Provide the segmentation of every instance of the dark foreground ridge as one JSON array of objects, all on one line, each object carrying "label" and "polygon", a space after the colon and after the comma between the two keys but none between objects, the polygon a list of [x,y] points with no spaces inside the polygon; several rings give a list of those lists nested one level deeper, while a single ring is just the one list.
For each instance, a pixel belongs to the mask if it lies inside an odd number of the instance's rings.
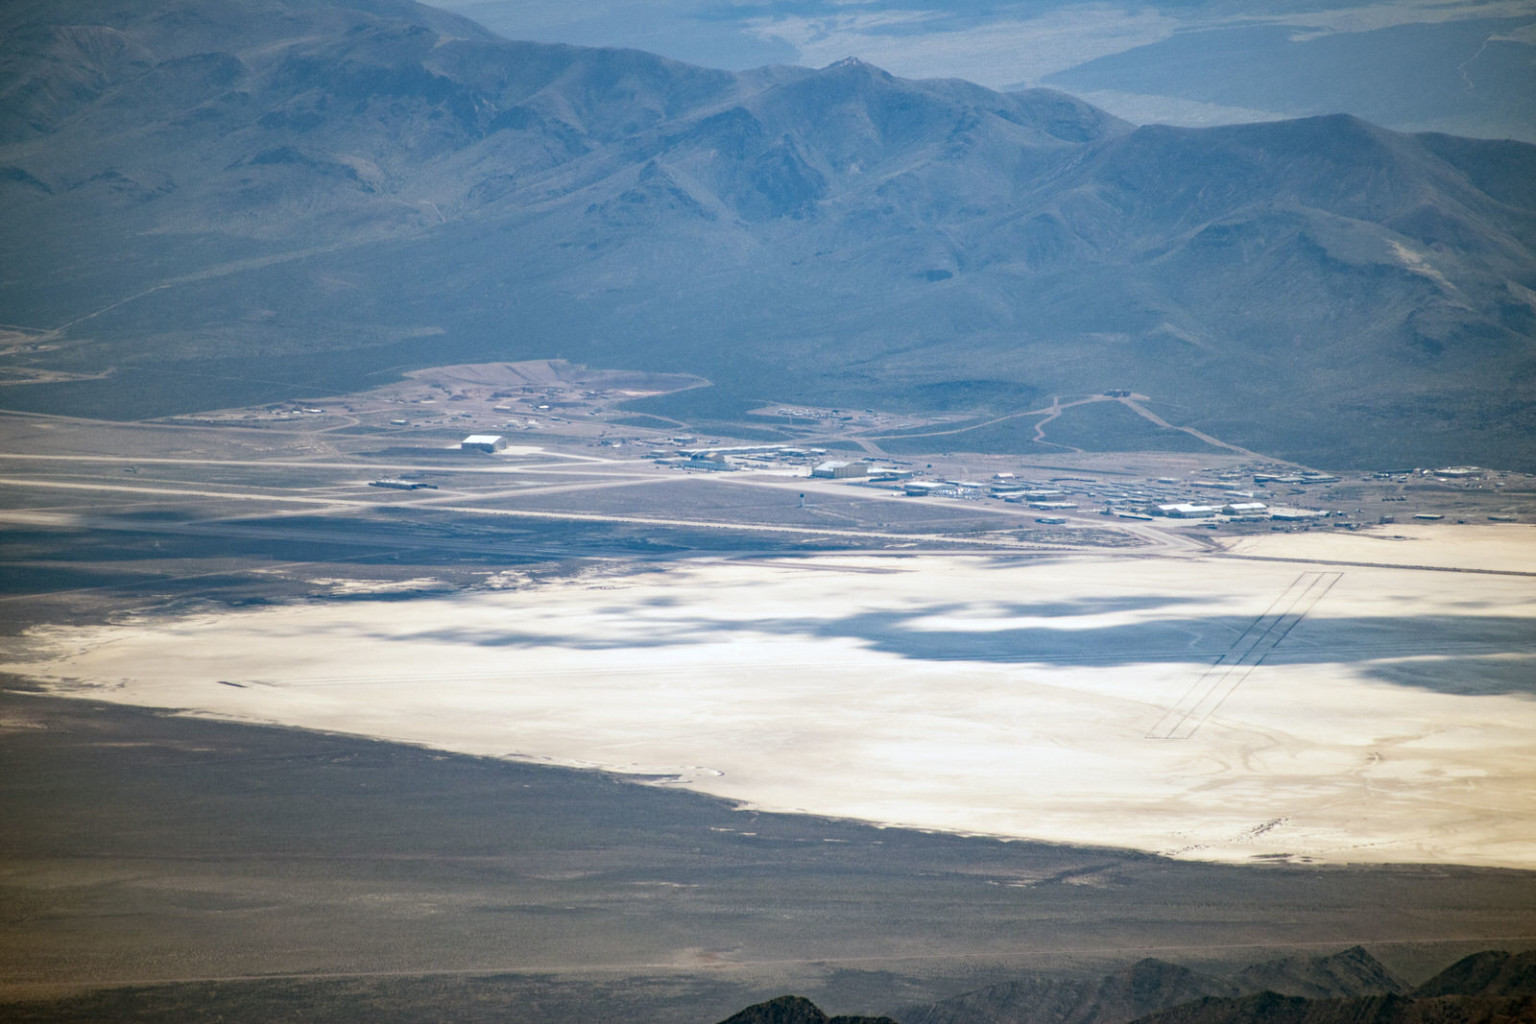
[{"label": "dark foreground ridge", "polygon": [[7,4],[0,13],[0,204],[0,322],[19,331],[0,368],[28,385],[0,389],[5,408],[130,418],[350,391],[408,366],[559,356],[599,366],[682,371],[712,379],[715,409],[733,413],[766,402],[1014,412],[1058,395],[1132,387],[1175,421],[1251,449],[1328,466],[1475,464],[1536,469],[1536,299],[1536,146],[1392,132],[1344,115],[1208,129],[1138,128],[1049,89],[1003,94],[956,80],[907,81],[860,62],[726,74],[634,52],[511,42],[431,8],[390,0],[63,0]]},{"label": "dark foreground ridge", "polygon": [[1447,996],[1519,997],[1536,995],[1536,951],[1514,954],[1502,951],[1486,951],[1466,957],[1417,988],[1413,994],[1426,997]]},{"label": "dark foreground ridge", "polygon": [[[1362,947],[1354,947],[1336,955],[1313,958],[1291,958],[1252,965],[1222,979],[1149,958],[1098,981],[1037,978],[990,987],[924,1007],[911,1007],[897,1012],[902,1024],[1516,1024],[1536,1020],[1536,951],[1519,954],[1491,950],[1467,956],[1416,988],[1406,987]],[[807,999],[785,996],[744,1010],[722,1024],[822,1024],[829,1019]],[[1262,977],[1278,982],[1240,995]],[[872,1018],[832,1018],[836,1021],[860,1021]]]},{"label": "dark foreground ridge", "polygon": [[1536,997],[1497,999],[1462,997],[1416,998],[1390,995],[1343,1000],[1310,1000],[1300,997],[1288,997],[1266,992],[1236,1000],[1207,1000],[1144,1017],[1134,1024],[1523,1024],[1536,1018]]}]

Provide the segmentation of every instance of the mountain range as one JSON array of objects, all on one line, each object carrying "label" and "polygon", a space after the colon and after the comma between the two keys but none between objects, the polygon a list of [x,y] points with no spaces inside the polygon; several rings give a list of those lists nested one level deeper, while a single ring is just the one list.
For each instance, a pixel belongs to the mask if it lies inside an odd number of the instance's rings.
[{"label": "mountain range", "polygon": [[731,73],[694,67],[640,52],[509,42],[457,16],[398,0],[17,1],[0,10],[0,303],[0,408],[136,418],[350,390],[412,367],[479,360],[559,357],[605,367],[695,372],[716,385],[687,399],[727,418],[768,401],[989,413],[1031,409],[1053,396],[1131,387],[1167,420],[1264,452],[1335,467],[1463,462],[1536,469],[1536,146],[1392,132],[1346,115],[1204,129],[1135,127],[1060,92],[997,93],[960,80],[903,80],[856,61]]}]

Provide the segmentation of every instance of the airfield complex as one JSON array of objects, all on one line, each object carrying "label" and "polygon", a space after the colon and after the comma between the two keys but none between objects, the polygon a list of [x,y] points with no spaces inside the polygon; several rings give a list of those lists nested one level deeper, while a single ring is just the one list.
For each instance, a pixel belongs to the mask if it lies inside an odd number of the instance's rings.
[{"label": "airfield complex", "polygon": [[[963,450],[966,428],[954,429],[949,418],[782,407],[757,411],[795,425],[768,424],[788,438],[771,444],[690,432],[687,423],[625,413],[622,403],[677,387],[703,385],[695,378],[594,371],[554,361],[418,370],[405,384],[359,395],[172,419],[183,426],[256,426],[308,419],[310,428],[326,434],[356,430],[406,442],[402,451],[453,441],[461,451],[490,453],[540,447],[546,438],[598,448],[608,461],[651,460],[659,466],[700,472],[775,471],[815,478],[846,480],[911,496],[998,500],[1036,510],[1090,512],[1103,516],[1209,520],[1217,524],[1310,523],[1348,529],[1435,516],[1512,523],[1531,516],[1532,476],[1475,467],[1388,467],[1338,476],[1210,445],[1204,453],[1142,453],[1135,462],[1148,474],[1139,476],[1114,456],[1065,446],[1032,469],[1015,457],[969,453],[946,467],[947,452],[895,456],[878,446],[899,425],[899,438],[941,435]],[[1142,412],[1145,398],[1123,388],[1067,401],[1066,407],[1102,402],[1128,403]],[[417,471],[422,480],[447,469],[431,464]],[[1027,415],[1049,418],[1065,406],[1057,404]],[[747,432],[764,429],[749,416]]]}]

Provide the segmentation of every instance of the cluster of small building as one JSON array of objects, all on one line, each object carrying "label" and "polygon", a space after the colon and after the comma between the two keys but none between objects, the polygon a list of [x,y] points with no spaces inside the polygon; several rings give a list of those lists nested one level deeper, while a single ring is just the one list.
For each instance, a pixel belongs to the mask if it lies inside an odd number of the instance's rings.
[{"label": "cluster of small building", "polygon": [[[1330,515],[1328,511],[1320,509],[1272,506],[1253,490],[1243,490],[1238,482],[1230,479],[1181,481],[1164,479],[1157,482],[1164,485],[1172,484],[1196,493],[1193,500],[1155,500],[1143,503],[1137,511],[1120,513],[1143,518],[1199,519],[1226,522],[1303,522],[1322,519]],[[1255,485],[1281,484],[1306,485],[1336,483],[1340,477],[1319,473],[1287,474],[1253,473],[1252,478]],[[1226,500],[1212,500],[1198,492],[1214,492]]]},{"label": "cluster of small building", "polygon": [[263,407],[260,413],[245,412],[239,418],[246,419],[259,419],[263,414],[276,419],[325,414],[328,410],[323,407],[309,406],[299,403],[276,403]]},{"label": "cluster of small building", "polygon": [[1273,514],[1265,503],[1256,501],[1245,501],[1229,503],[1222,505],[1199,504],[1187,502],[1160,504],[1150,506],[1147,511],[1152,515],[1174,518],[1207,518],[1223,515],[1236,518],[1253,519],[1268,518]]},{"label": "cluster of small building", "polygon": [[1302,473],[1298,474],[1290,473],[1279,474],[1269,473],[1254,473],[1253,478],[1255,484],[1266,484],[1273,483],[1305,485],[1335,483],[1339,482],[1341,478],[1334,475],[1319,473]]},{"label": "cluster of small building", "polygon": [[[908,479],[902,482],[903,491],[909,496],[981,499],[987,498],[1022,504],[1046,514],[1093,507],[1100,515],[1148,521],[1160,519],[1198,520],[1211,529],[1222,523],[1275,523],[1274,529],[1286,528],[1280,524],[1316,524],[1354,530],[1363,522],[1341,509],[1296,506],[1296,496],[1308,494],[1306,487],[1321,486],[1324,501],[1334,498],[1328,486],[1343,482],[1340,476],[1317,472],[1246,472],[1232,469],[1210,472],[1215,478],[1197,479],[1161,478],[1136,481],[1113,478],[1057,476],[1044,481],[1025,481],[1008,472],[996,473],[989,482],[963,479]],[[1451,467],[1444,469],[1368,474],[1379,479],[1403,475],[1479,487],[1491,474],[1476,467]],[[1445,519],[1441,512],[1415,511],[1411,518],[1428,521]],[[1516,515],[1505,512],[1486,516],[1492,522],[1519,521]],[[1068,521],[1061,516],[1045,515],[1036,522],[1059,524]],[[1378,524],[1395,522],[1394,516],[1373,517]],[[1385,495],[1383,501],[1409,501],[1401,495]]]},{"label": "cluster of small building", "polygon": [[652,450],[649,455],[659,464],[708,471],[730,471],[753,468],[790,467],[809,467],[809,476],[826,479],[854,479],[878,481],[892,481],[911,476],[911,471],[891,466],[878,466],[862,461],[827,459],[828,450],[824,448],[766,444],[762,445],[721,446]]},{"label": "cluster of small building", "polygon": [[[827,449],[820,448],[808,448],[784,445],[743,445],[738,446],[688,447],[652,450],[648,455],[660,465],[719,472],[786,464],[799,465],[826,456]],[[674,438],[673,443],[678,444],[692,442],[692,438]]]},{"label": "cluster of small building", "polygon": [[[1332,513],[1317,509],[1272,507],[1253,490],[1242,490],[1242,484],[1234,479],[1192,480],[1162,478],[1152,481],[1122,483],[1086,477],[1054,477],[1045,482],[1020,480],[1013,473],[996,473],[989,482],[962,479],[906,480],[902,487],[909,496],[982,499],[987,498],[1023,504],[1042,513],[1064,512],[1095,505],[1099,514],[1146,520],[1158,518],[1215,520],[1225,522],[1285,521],[1296,522],[1324,518]],[[1337,482],[1340,478],[1324,474],[1258,474],[1254,474],[1255,483],[1323,484]],[[1065,523],[1064,517],[1050,516],[1039,518],[1040,522]],[[1212,492],[1223,500],[1212,500],[1200,492]]]}]

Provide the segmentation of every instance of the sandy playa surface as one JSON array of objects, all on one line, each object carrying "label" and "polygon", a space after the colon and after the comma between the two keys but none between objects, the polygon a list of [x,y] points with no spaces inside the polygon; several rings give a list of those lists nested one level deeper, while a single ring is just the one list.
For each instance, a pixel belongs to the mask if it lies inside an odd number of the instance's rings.
[{"label": "sandy playa surface", "polygon": [[1512,524],[1487,526],[1431,523],[1402,523],[1353,532],[1316,532],[1248,536],[1231,542],[1226,546],[1233,554],[1365,562],[1398,565],[1422,565],[1536,573],[1536,529],[1528,525]]},{"label": "sandy playa surface", "polygon": [[[46,629],[3,669],[46,681],[52,692],[397,740],[468,753],[592,766],[649,776],[760,806],[931,828],[1133,848],[1218,861],[1283,856],[1339,861],[1415,861],[1536,867],[1536,580],[1521,577],[1253,561],[1073,556],[1047,560],[955,556],[827,557],[767,563],[712,561],[527,588],[400,601],[331,601],[90,629]],[[1487,543],[1531,551],[1532,530],[1466,530],[1449,550],[1444,529],[1396,544],[1408,564],[1508,562]],[[1334,557],[1279,537],[1250,545],[1250,553]]]}]

